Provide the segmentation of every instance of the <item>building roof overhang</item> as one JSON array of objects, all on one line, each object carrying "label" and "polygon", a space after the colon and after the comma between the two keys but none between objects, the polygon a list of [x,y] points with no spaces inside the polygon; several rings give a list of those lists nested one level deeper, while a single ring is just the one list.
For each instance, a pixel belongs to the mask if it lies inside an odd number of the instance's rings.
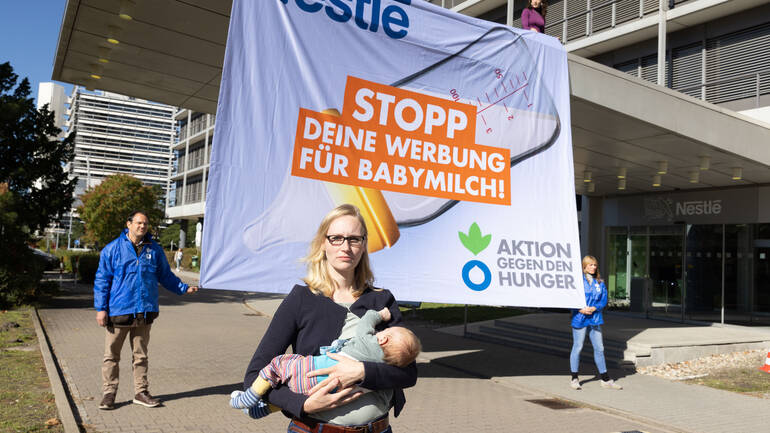
[{"label": "building roof overhang", "polygon": [[[575,181],[577,192],[589,195],[607,195],[757,184],[770,184],[770,126],[742,115],[641,80],[575,55],[569,55]],[[225,49],[231,2],[226,0],[155,0],[151,2],[136,2],[130,22],[119,18],[121,0],[68,0],[58,42],[52,79],[114,92],[208,113],[215,113]],[[651,186],[661,160],[669,165],[659,188]],[[623,167],[626,172],[626,189],[618,190],[618,173]],[[583,174],[590,170],[594,191],[587,190]],[[709,157],[709,170],[698,170],[703,156]],[[742,180],[732,180],[734,167],[742,168]],[[697,184],[689,182],[692,171],[699,171]],[[118,39],[118,45],[107,42],[110,37]]]}]

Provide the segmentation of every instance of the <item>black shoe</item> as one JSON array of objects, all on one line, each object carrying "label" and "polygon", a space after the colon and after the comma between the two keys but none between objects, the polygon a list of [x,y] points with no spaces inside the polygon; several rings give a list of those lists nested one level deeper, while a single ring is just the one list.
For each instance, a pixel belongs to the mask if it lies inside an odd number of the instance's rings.
[{"label": "black shoe", "polygon": [[108,394],[104,394],[103,398],[99,405],[99,409],[106,410],[111,410],[115,408],[114,401],[115,403],[115,393],[106,393]]},{"label": "black shoe", "polygon": [[159,399],[154,398],[146,391],[145,391],[138,394],[136,394],[133,400],[133,403],[139,404],[149,408],[160,406],[161,402]]}]

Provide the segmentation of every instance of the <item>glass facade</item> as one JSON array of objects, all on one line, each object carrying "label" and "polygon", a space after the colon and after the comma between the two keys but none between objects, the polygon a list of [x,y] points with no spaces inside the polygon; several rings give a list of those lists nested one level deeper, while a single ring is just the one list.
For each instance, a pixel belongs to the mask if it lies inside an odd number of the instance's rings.
[{"label": "glass facade", "polygon": [[605,274],[611,299],[630,299],[632,310],[644,312],[651,317],[746,324],[770,325],[770,224],[674,224],[661,226],[633,226],[607,227],[606,248],[607,257]]}]

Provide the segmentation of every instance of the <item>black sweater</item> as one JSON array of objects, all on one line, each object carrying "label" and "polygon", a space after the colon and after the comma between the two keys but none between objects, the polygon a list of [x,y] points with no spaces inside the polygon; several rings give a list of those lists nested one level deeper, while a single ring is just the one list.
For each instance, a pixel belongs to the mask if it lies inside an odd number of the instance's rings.
[{"label": "black sweater", "polygon": [[[249,364],[244,381],[244,389],[248,388],[257,377],[260,370],[270,363],[273,357],[283,354],[290,345],[294,354],[304,355],[319,355],[320,346],[329,344],[340,335],[347,313],[346,309],[338,305],[330,298],[315,294],[306,286],[296,285],[279,307]],[[405,397],[402,389],[416,385],[417,370],[415,362],[404,368],[400,368],[383,363],[364,362],[365,376],[361,386],[371,390],[394,389],[393,397],[394,415],[398,416],[405,403]],[[391,311],[391,321],[378,325],[378,331],[387,327],[401,325],[402,317],[394,297],[388,290],[376,290],[368,289],[350,306],[350,311],[361,318],[367,310],[380,310],[386,307]],[[279,387],[268,392],[265,398],[296,418],[306,417],[302,409],[307,396],[294,393],[286,387]]]}]

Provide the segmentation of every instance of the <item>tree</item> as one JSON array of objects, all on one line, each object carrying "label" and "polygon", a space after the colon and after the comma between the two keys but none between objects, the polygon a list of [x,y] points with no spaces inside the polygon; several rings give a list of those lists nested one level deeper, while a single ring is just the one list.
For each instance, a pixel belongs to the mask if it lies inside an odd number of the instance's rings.
[{"label": "tree", "polygon": [[133,211],[138,210],[146,212],[151,226],[156,227],[164,216],[163,201],[163,193],[159,186],[144,186],[141,181],[131,175],[117,174],[105,178],[101,183],[81,196],[82,206],[78,208],[79,215],[85,223],[86,233],[84,239],[88,242],[96,242],[99,246],[103,246],[118,236],[126,226],[126,218]]},{"label": "tree", "polygon": [[13,209],[17,214],[17,220],[31,231],[44,229],[56,217],[68,210],[71,206],[76,179],[70,179],[62,167],[74,158],[74,135],[72,132],[64,141],[54,138],[62,132],[55,125],[54,114],[46,106],[37,111],[30,89],[29,81],[25,78],[16,86],[18,75],[14,74],[10,62],[0,64],[0,183],[6,184],[9,192],[15,196]]},{"label": "tree", "polygon": [[18,82],[18,75],[14,74],[10,62],[0,64],[0,244],[4,250],[0,257],[0,304],[25,301],[25,297],[34,296],[41,272],[27,245],[34,231],[45,229],[53,219],[67,211],[71,206],[76,179],[69,179],[63,165],[74,158],[74,132],[62,141],[56,138],[62,131],[55,126],[54,114],[45,107],[37,110],[31,94],[29,81],[25,78]]},{"label": "tree", "polygon": [[[181,229],[181,224],[175,223],[168,226],[164,229],[160,231],[160,234],[157,240],[164,248],[170,247],[172,241],[176,249],[179,247],[179,236]],[[194,242],[196,230],[196,224],[190,223],[185,233],[187,247],[194,246]]]},{"label": "tree", "polygon": [[165,248],[170,248],[172,241],[176,247],[179,243],[179,234],[181,230],[181,224],[175,223],[166,227],[160,231],[159,236],[157,240],[159,244]]},{"label": "tree", "polygon": [[76,239],[82,238],[85,233],[85,230],[82,222],[76,219],[72,219],[72,225],[68,234],[70,239],[73,244]]}]

